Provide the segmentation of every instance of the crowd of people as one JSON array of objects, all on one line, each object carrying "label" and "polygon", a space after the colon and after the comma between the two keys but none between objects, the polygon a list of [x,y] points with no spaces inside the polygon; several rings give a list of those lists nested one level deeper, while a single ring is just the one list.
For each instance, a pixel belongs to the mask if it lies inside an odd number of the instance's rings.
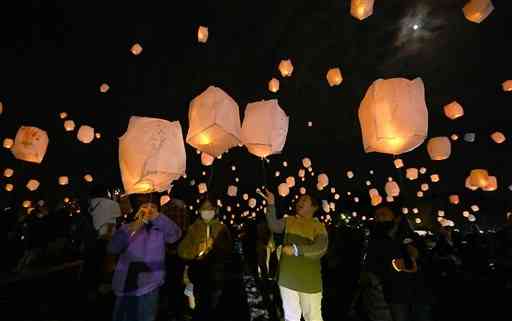
[{"label": "crowd of people", "polygon": [[[267,205],[265,215],[255,220],[242,231],[233,230],[218,219],[220,210],[212,200],[205,198],[200,202],[199,215],[196,219],[187,210],[186,202],[173,198],[162,206],[159,193],[129,195],[129,202],[110,199],[105,186],[97,185],[85,203],[74,200],[61,204],[52,212],[42,201],[29,211],[25,210],[18,215],[3,215],[4,227],[8,232],[6,251],[9,263],[3,267],[11,273],[24,273],[35,267],[73,260],[83,260],[80,276],[88,305],[94,305],[98,297],[110,293],[116,295],[112,307],[112,320],[119,321],[187,320],[208,320],[225,312],[218,311],[226,285],[226,268],[235,252],[233,244],[235,239],[242,241],[250,271],[259,278],[259,286],[270,309],[277,309],[275,315],[287,321],[338,319],[394,321],[411,320],[443,320],[455,297],[469,289],[468,282],[512,292],[512,216],[507,217],[507,223],[494,234],[477,229],[464,235],[452,227],[444,226],[434,233],[417,234],[397,206],[376,206],[373,221],[363,225],[351,226],[336,223],[326,227],[315,218],[320,205],[311,195],[301,195],[296,202],[294,215],[283,217],[276,205],[273,193],[267,190],[264,195]],[[164,303],[165,316],[160,308]]]}]

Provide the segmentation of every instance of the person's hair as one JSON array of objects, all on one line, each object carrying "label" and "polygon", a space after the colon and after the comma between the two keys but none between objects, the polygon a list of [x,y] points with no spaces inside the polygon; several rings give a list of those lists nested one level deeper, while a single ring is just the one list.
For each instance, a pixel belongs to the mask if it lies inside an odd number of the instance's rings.
[{"label": "person's hair", "polygon": [[108,187],[105,185],[100,183],[96,183],[92,188],[90,194],[91,198],[100,197],[107,197],[108,193]]},{"label": "person's hair", "polygon": [[143,204],[148,203],[150,203],[155,204],[159,212],[161,209],[160,202],[160,198],[161,194],[156,192],[152,192],[154,193],[140,194],[131,194],[129,197],[130,202],[134,211],[137,211]]},{"label": "person's hair", "polygon": [[204,197],[201,199],[200,200],[198,208],[201,209],[206,202],[208,202],[216,209],[217,209],[217,205],[216,201],[209,197]]}]

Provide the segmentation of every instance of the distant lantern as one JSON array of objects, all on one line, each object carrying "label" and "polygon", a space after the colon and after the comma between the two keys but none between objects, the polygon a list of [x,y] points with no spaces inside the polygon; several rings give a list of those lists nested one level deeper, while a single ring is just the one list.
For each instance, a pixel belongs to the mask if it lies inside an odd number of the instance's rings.
[{"label": "distant lantern", "polygon": [[429,190],[429,185],[425,183],[423,184],[421,184],[421,189],[424,193],[425,192]]},{"label": "distant lantern", "polygon": [[394,197],[393,196],[389,196],[389,194],[386,198],[386,200],[389,204],[390,203],[394,201]]},{"label": "distant lantern", "polygon": [[292,63],[290,59],[286,60],[281,60],[281,62],[279,64],[278,68],[283,78],[284,77],[289,77],[292,75],[294,68]]},{"label": "distant lantern", "polygon": [[5,190],[8,192],[12,192],[14,188],[13,184],[8,183],[8,184],[5,185]]},{"label": "distant lantern", "polygon": [[371,197],[371,205],[373,206],[377,206],[382,203],[382,197],[379,195]]},{"label": "distant lantern", "polygon": [[185,175],[186,169],[186,155],[181,126],[178,121],[171,122],[166,120],[155,118],[132,116],[129,121],[127,130],[119,140],[119,162],[124,189],[127,194],[157,192],[162,192],[169,189],[172,182]]},{"label": "distant lantern", "polygon": [[278,185],[278,192],[281,197],[287,197],[285,196],[289,195],[290,190],[287,184],[286,183],[282,183]]},{"label": "distant lantern", "polygon": [[197,36],[198,42],[202,43],[206,43],[208,39],[209,34],[208,29],[208,28],[203,26],[199,26],[197,33]]},{"label": "distant lantern", "polygon": [[238,190],[237,186],[231,185],[228,186],[227,195],[231,197],[236,197],[237,195]]},{"label": "distant lantern", "polygon": [[494,176],[489,176],[488,181],[488,183],[482,189],[483,191],[487,191],[488,192],[497,190],[498,185],[497,180],[498,179]]},{"label": "distant lantern", "polygon": [[439,217],[444,217],[445,216],[445,212],[442,210],[438,210],[438,213],[437,213]]},{"label": "distant lantern", "polygon": [[295,185],[295,178],[293,176],[289,176],[286,180],[286,182],[289,188],[293,188]]},{"label": "distant lantern", "polygon": [[463,216],[467,218],[468,218],[470,214],[469,211],[466,210],[462,212]]},{"label": "distant lantern", "polygon": [[61,112],[59,115],[60,119],[66,119],[68,116],[69,115],[65,112]]},{"label": "distant lantern", "polygon": [[300,194],[302,195],[306,194],[306,188],[302,187],[299,189]]},{"label": "distant lantern", "polygon": [[444,160],[449,158],[451,153],[451,143],[448,137],[434,137],[429,140],[427,144],[427,150],[429,155],[432,160]]},{"label": "distant lantern", "polygon": [[197,189],[198,187],[198,191],[201,195],[202,194],[206,193],[208,189],[207,190],[207,186],[205,182],[198,184]]},{"label": "distant lantern", "polygon": [[326,75],[326,78],[330,87],[332,87],[340,85],[342,83],[343,79],[341,72],[339,68],[332,68],[330,69],[329,69]]},{"label": "distant lantern", "polygon": [[312,163],[310,159],[306,157],[302,159],[302,163],[303,167],[308,168],[310,168],[312,165]]},{"label": "distant lantern", "polygon": [[408,208],[404,208],[406,207],[402,208],[402,213],[404,214],[408,214],[409,212]]},{"label": "distant lantern", "polygon": [[504,142],[505,142],[506,138],[504,134],[498,131],[497,131],[490,135],[492,139],[495,143],[500,144]]},{"label": "distant lantern", "polygon": [[49,141],[48,136],[46,132],[40,129],[35,127],[31,127],[21,126],[18,131],[15,138],[14,145],[11,150],[11,151],[16,158],[22,160],[29,162],[37,163],[41,163],[45,155]]},{"label": "distant lantern", "polygon": [[330,194],[335,194],[336,192],[336,191],[335,187],[331,187],[330,192],[332,193]]},{"label": "distant lantern", "polygon": [[79,141],[85,144],[91,143],[94,139],[94,128],[90,126],[85,125],[81,125],[77,133],[77,137]]},{"label": "distant lantern", "polygon": [[283,167],[287,167],[288,165],[287,161],[283,161],[282,165],[283,163]]},{"label": "distant lantern", "polygon": [[346,176],[348,177],[346,178],[352,179],[354,177],[354,173],[351,171],[347,171]]},{"label": "distant lantern", "polygon": [[101,137],[101,133],[97,132],[95,134],[96,139],[100,139]]},{"label": "distant lantern", "polygon": [[422,198],[424,195],[423,191],[418,191],[417,193],[417,197],[420,198]]},{"label": "distant lantern", "polygon": [[445,116],[452,120],[456,119],[463,116],[464,114],[464,109],[458,102],[454,101],[443,107]]},{"label": "distant lantern", "polygon": [[467,142],[471,142],[471,143],[475,141],[476,137],[476,134],[474,133],[468,133],[464,134],[464,140]]},{"label": "distant lantern", "polygon": [[31,206],[32,202],[29,200],[25,200],[24,202],[23,200],[22,207],[27,208],[29,208]]},{"label": "distant lantern", "polygon": [[4,177],[9,178],[13,176],[14,172],[14,170],[10,168],[6,168],[4,171]]},{"label": "distant lantern", "polygon": [[400,192],[400,189],[398,184],[394,181],[388,181],[385,185],[385,191],[388,196],[396,197],[399,196]]},{"label": "distant lantern", "polygon": [[406,177],[410,180],[414,180],[418,178],[418,169],[416,168],[408,168],[406,171]]},{"label": "distant lantern", "polygon": [[354,197],[354,202],[357,203],[359,202],[359,198],[358,197]]},{"label": "distant lantern", "polygon": [[170,201],[171,201],[171,197],[169,195],[165,194],[160,197],[160,206],[162,206],[166,204]]},{"label": "distant lantern", "polygon": [[398,169],[403,167],[404,165],[403,160],[401,159],[395,159],[394,162],[395,167]]},{"label": "distant lantern", "polygon": [[489,177],[488,171],[484,169],[475,169],[470,172],[469,181],[472,186],[476,186],[481,188],[485,187],[488,183]]},{"label": "distant lantern", "polygon": [[249,199],[249,195],[245,193],[244,193],[242,197],[244,200],[248,200]]},{"label": "distant lantern", "polygon": [[212,156],[217,157],[231,148],[237,146],[241,143],[240,138],[241,127],[240,122],[239,108],[236,102],[226,93],[221,89],[210,85],[206,90],[192,100],[190,104],[188,117],[189,119],[189,127],[186,140],[193,147]]},{"label": "distant lantern", "polygon": [[68,185],[69,181],[69,178],[66,176],[60,176],[58,179],[58,181],[59,185],[63,186]]},{"label": "distant lantern", "polygon": [[450,136],[451,140],[456,141],[457,141],[459,137],[457,134],[453,134]]},{"label": "distant lantern", "polygon": [[201,155],[201,164],[205,166],[211,166],[213,163],[215,159],[216,158],[204,152],[202,152]]},{"label": "distant lantern", "polygon": [[438,182],[439,182],[440,178],[438,174],[432,174],[430,177],[431,181],[435,183]]},{"label": "distant lantern", "polygon": [[274,93],[278,92],[280,87],[280,83],[278,79],[274,78],[273,78],[269,81],[268,86],[268,90],[273,93]]},{"label": "distant lantern", "polygon": [[268,100],[264,100],[257,102],[249,103],[246,107],[244,114],[244,118],[241,130],[241,140],[251,154],[262,158],[281,152],[285,144],[288,131],[289,118],[279,105],[277,99]]},{"label": "distant lantern", "polygon": [[11,149],[14,144],[14,140],[10,138],[5,138],[3,141],[3,147],[7,149]]},{"label": "distant lantern", "polygon": [[502,87],[504,91],[508,92],[512,91],[512,80],[507,80],[502,83]]},{"label": "distant lantern", "polygon": [[413,208],[412,210],[414,214],[418,214],[419,212],[418,208]]},{"label": "distant lantern", "polygon": [[473,205],[472,204],[471,209],[473,212],[478,212],[479,210],[479,206],[477,205]]},{"label": "distant lantern", "polygon": [[494,9],[493,4],[491,0],[469,0],[463,8],[463,12],[466,19],[472,22],[476,23],[480,23],[488,17]]},{"label": "distant lantern", "polygon": [[420,77],[412,80],[401,78],[379,79],[372,83],[361,102],[358,113],[361,126],[364,149],[366,153],[377,152],[398,155],[412,150],[424,142],[427,135],[428,123],[428,112],[426,106],[424,84]]},{"label": "distant lantern", "polygon": [[341,197],[340,196],[339,194],[335,194],[334,197],[335,200],[337,200]]},{"label": "distant lantern", "polygon": [[130,49],[131,53],[136,56],[140,54],[142,52],[143,48],[139,43],[135,43],[135,45],[134,43]]},{"label": "distant lantern", "polygon": [[110,86],[106,83],[104,83],[100,85],[100,92],[102,93],[106,93],[110,88]]},{"label": "distant lantern", "polygon": [[276,171],[275,173],[275,177],[279,177],[281,173],[279,172],[281,171]]},{"label": "distant lantern", "polygon": [[351,3],[350,14],[355,18],[360,20],[364,20],[365,19],[373,14],[374,0],[352,0]]},{"label": "distant lantern", "polygon": [[450,203],[455,205],[459,204],[460,200],[458,195],[450,195],[449,198]]},{"label": "distant lantern", "polygon": [[371,181],[368,180],[364,183],[366,183],[366,186],[370,186],[372,184]]},{"label": "distant lantern", "polygon": [[422,222],[421,218],[416,218],[415,221],[416,224],[421,224]]},{"label": "distant lantern", "polygon": [[425,174],[427,171],[428,170],[424,167],[422,167],[419,169],[419,173],[421,174]]},{"label": "distant lantern", "polygon": [[37,190],[40,185],[39,181],[38,181],[34,179],[31,179],[27,182],[26,187],[27,189],[31,191],[33,191]]},{"label": "distant lantern", "polygon": [[84,180],[89,183],[91,183],[93,180],[93,178],[91,174],[87,174],[84,176]]},{"label": "distant lantern", "polygon": [[255,208],[257,204],[257,202],[255,198],[251,198],[248,200],[248,204],[250,208]]},{"label": "distant lantern", "polygon": [[324,187],[322,184],[318,183],[317,182],[316,188],[317,186],[317,190],[321,191],[325,188]]},{"label": "distant lantern", "polygon": [[373,188],[369,190],[369,193],[370,197],[374,197],[380,195],[378,190],[375,188]]},{"label": "distant lantern", "polygon": [[319,183],[322,187],[323,188],[329,185],[329,179],[327,175],[328,174],[323,173],[318,175],[317,179],[318,185]]},{"label": "distant lantern", "polygon": [[72,131],[74,130],[76,126],[74,121],[72,120],[66,120],[64,123],[64,127],[66,131]]},{"label": "distant lantern", "polygon": [[322,200],[322,209],[325,213],[329,213],[330,212],[330,208],[329,204],[326,200]]},{"label": "distant lantern", "polygon": [[298,172],[298,176],[299,178],[303,178],[305,175],[305,171],[304,169],[300,169]]},{"label": "distant lantern", "polygon": [[308,127],[312,127],[312,121],[308,121],[307,125]]},{"label": "distant lantern", "polygon": [[465,187],[473,191],[476,191],[479,187],[480,186],[473,185],[471,182],[471,178],[472,177],[468,176],[465,181]]}]

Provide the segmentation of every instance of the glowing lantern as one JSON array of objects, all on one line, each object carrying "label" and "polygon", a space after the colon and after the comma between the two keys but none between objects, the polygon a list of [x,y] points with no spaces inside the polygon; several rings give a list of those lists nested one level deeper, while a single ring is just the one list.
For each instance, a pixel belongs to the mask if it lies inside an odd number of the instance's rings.
[{"label": "glowing lantern", "polygon": [[382,197],[379,195],[375,195],[377,196],[372,196],[371,199],[371,204],[372,206],[376,206],[382,203]]},{"label": "glowing lantern", "polygon": [[58,179],[58,181],[59,185],[63,186],[68,185],[69,181],[69,178],[66,176],[60,176]]},{"label": "glowing lantern", "polygon": [[14,156],[18,159],[23,160],[28,162],[41,163],[45,155],[49,141],[48,136],[46,132],[40,129],[35,127],[31,127],[21,126],[18,131],[16,135],[14,145],[11,150]]},{"label": "glowing lantern", "polygon": [[74,130],[76,126],[74,121],[72,120],[66,120],[64,123],[64,127],[66,131],[72,131]]},{"label": "glowing lantern", "polygon": [[404,214],[408,214],[409,211],[408,208],[402,208],[402,213]]},{"label": "glowing lantern", "polygon": [[10,168],[6,168],[4,171],[4,176],[7,178],[9,178],[13,176],[14,172],[14,170]]},{"label": "glowing lantern", "polygon": [[327,187],[325,186],[329,185],[329,179],[327,175],[323,173],[321,174],[319,174],[317,180],[318,184],[322,186],[322,188]]},{"label": "glowing lantern", "polygon": [[23,200],[22,206],[25,208],[29,208],[31,205],[32,204],[30,200],[25,200],[24,202]]},{"label": "glowing lantern", "polygon": [[282,183],[278,185],[278,192],[281,197],[285,197],[289,194],[290,190],[287,184],[286,183]]},{"label": "glowing lantern", "polygon": [[237,186],[231,185],[228,186],[227,195],[231,197],[236,197],[237,195],[238,190]]},{"label": "glowing lantern", "polygon": [[424,196],[424,193],[422,191],[418,191],[417,193],[417,197],[420,198]]},{"label": "glowing lantern", "polygon": [[480,23],[489,16],[494,9],[494,7],[491,0],[470,0],[463,8],[463,12],[466,19],[472,22],[476,23]]},{"label": "glowing lantern", "polygon": [[85,144],[91,143],[93,140],[95,136],[94,135],[94,128],[86,125],[81,125],[77,133],[77,137],[79,141]]},{"label": "glowing lantern", "polygon": [[310,159],[306,157],[307,158],[303,158],[302,161],[303,167],[308,168],[310,168],[312,165],[312,163]]},{"label": "glowing lantern", "polygon": [[406,177],[410,180],[414,180],[418,178],[418,169],[414,168],[408,168],[406,171]]},{"label": "glowing lantern", "polygon": [[427,144],[427,150],[429,155],[432,160],[444,160],[450,157],[451,151],[451,145],[450,140],[446,137],[434,137],[429,140]]},{"label": "glowing lantern", "polygon": [[300,169],[298,172],[298,176],[299,178],[303,178],[305,175],[305,171],[304,169]]},{"label": "glowing lantern", "polygon": [[300,194],[302,195],[306,194],[306,188],[302,187],[299,189]]},{"label": "glowing lantern", "polygon": [[100,85],[100,92],[102,93],[106,93],[110,88],[108,84],[106,83],[104,83]]},{"label": "glowing lantern", "polygon": [[507,80],[502,83],[502,87],[504,91],[508,92],[512,91],[512,80]]},{"label": "glowing lantern", "polygon": [[335,200],[337,200],[341,197],[340,196],[339,194],[335,194],[334,197]]},{"label": "glowing lantern", "polygon": [[68,117],[68,114],[65,112],[61,112],[59,115],[60,119],[64,119]]},{"label": "glowing lantern", "polygon": [[439,182],[440,178],[438,174],[432,174],[430,177],[431,181],[435,183],[438,182]]},{"label": "glowing lantern", "polygon": [[131,53],[136,56],[140,54],[141,53],[143,49],[141,45],[139,43],[135,43],[130,49]]},{"label": "glowing lantern", "polygon": [[394,162],[395,167],[398,169],[403,167],[404,165],[403,160],[401,159],[395,159]]},{"label": "glowing lantern", "polygon": [[84,180],[89,183],[90,183],[94,180],[93,179],[92,175],[88,174],[87,174],[84,176]]},{"label": "glowing lantern", "polygon": [[472,214],[471,213],[468,217],[468,220],[471,222],[475,222],[476,221],[476,217]]},{"label": "glowing lantern", "polygon": [[416,224],[421,224],[422,222],[423,221],[419,218],[416,218],[415,221]]},{"label": "glowing lantern", "polygon": [[359,198],[358,197],[354,197],[354,202],[357,203],[359,202]]},{"label": "glowing lantern", "polygon": [[388,196],[396,197],[399,196],[400,192],[400,189],[398,184],[394,181],[388,181],[385,185],[385,191]]},{"label": "glowing lantern", "polygon": [[393,196],[389,196],[389,194],[386,198],[386,201],[390,203],[394,201],[394,200]]},{"label": "glowing lantern", "polygon": [[4,103],[0,102],[0,116],[3,112],[3,104]]},{"label": "glowing lantern", "polygon": [[502,133],[498,131],[491,134],[491,135],[492,140],[496,143],[499,144],[503,143],[506,139],[506,138],[503,133]]},{"label": "glowing lantern", "polygon": [[425,192],[429,190],[429,185],[425,183],[421,185],[421,189],[424,193]]},{"label": "glowing lantern", "polygon": [[445,216],[445,212],[442,210],[438,210],[438,216],[440,217],[444,217]]},{"label": "glowing lantern", "polygon": [[250,198],[248,202],[248,204],[250,208],[254,208],[257,204],[257,202],[255,198]]},{"label": "glowing lantern", "polygon": [[206,193],[208,189],[207,190],[207,186],[206,183],[201,183],[197,185],[198,191],[201,195],[202,194]]},{"label": "glowing lantern", "polygon": [[274,93],[278,92],[280,87],[279,79],[273,78],[269,81],[268,86],[268,90]]},{"label": "glowing lantern", "polygon": [[26,185],[26,188],[31,191],[33,191],[37,190],[40,185],[39,181],[35,180],[36,179],[30,179]]},{"label": "glowing lantern", "polygon": [[463,211],[463,213],[462,213],[464,217],[467,217],[465,218],[469,217],[470,214],[469,211]]},{"label": "glowing lantern", "polygon": [[469,181],[472,186],[480,187],[481,188],[485,187],[488,183],[489,177],[487,170],[483,169],[475,169],[470,172]]},{"label": "glowing lantern", "polygon": [[479,206],[477,205],[473,205],[472,204],[471,209],[473,212],[478,212],[479,210]]},{"label": "glowing lantern", "polygon": [[289,188],[293,188],[295,185],[295,178],[292,176],[291,176],[287,178],[286,181],[287,184]]},{"label": "glowing lantern", "polygon": [[464,134],[464,140],[467,142],[474,142],[476,138],[476,134],[474,133],[468,133]]},{"label": "glowing lantern", "polygon": [[421,167],[419,170],[420,175],[421,174],[425,174],[427,170],[425,167]]},{"label": "glowing lantern", "polygon": [[470,176],[468,176],[465,181],[465,187],[473,191],[477,190],[479,187],[480,186],[476,186],[471,184],[471,180]]},{"label": "glowing lantern", "polygon": [[347,171],[346,176],[347,174],[347,178],[352,179],[354,177],[354,173],[351,171]]},{"label": "glowing lantern", "polygon": [[278,68],[283,78],[284,77],[289,77],[292,75],[294,68],[292,63],[290,59],[286,60],[281,60],[281,62],[279,64]]},{"label": "glowing lantern", "polygon": [[5,138],[3,141],[3,147],[7,149],[11,149],[14,144],[14,140],[10,138]]},{"label": "glowing lantern", "polygon": [[495,176],[489,176],[488,181],[488,183],[481,189],[484,191],[488,191],[486,192],[493,191],[497,190],[497,184],[498,186],[497,179]]},{"label": "glowing lantern", "polygon": [[330,211],[330,207],[329,204],[326,200],[322,200],[322,210],[327,213],[331,212]]},{"label": "glowing lantern", "polygon": [[418,214],[419,212],[420,211],[416,208],[413,208],[412,210],[414,214]]},{"label": "glowing lantern", "polygon": [[202,152],[201,155],[201,164],[205,166],[209,166],[212,165],[215,159],[214,157],[204,152]]},{"label": "glowing lantern", "polygon": [[96,139],[100,139],[101,138],[101,134],[98,132],[96,132],[95,135]]},{"label": "glowing lantern", "polygon": [[456,119],[463,116],[464,114],[464,109],[458,102],[454,101],[443,107],[445,116],[452,120]]},{"label": "glowing lantern", "polygon": [[8,193],[9,192],[13,191],[14,187],[12,184],[9,183],[5,185],[5,189]]},{"label": "glowing lantern", "polygon": [[278,104],[276,99],[251,103],[247,105],[241,131],[241,139],[249,152],[259,157],[266,157],[273,154],[280,153],[285,144],[288,128],[289,118]]},{"label": "glowing lantern", "polygon": [[352,0],[351,3],[351,7],[350,12],[353,17],[360,20],[363,20],[372,15],[373,13],[374,0]]},{"label": "glowing lantern", "polygon": [[340,85],[342,83],[343,79],[341,72],[339,68],[332,68],[330,69],[329,69],[326,75],[326,78],[330,87],[332,87]]},{"label": "glowing lantern", "polygon": [[224,152],[240,143],[240,125],[239,108],[236,102],[220,88],[210,86],[206,90],[191,101],[189,111],[189,128],[186,139],[187,143],[199,150],[207,153],[214,157],[218,157]]},{"label": "glowing lantern", "polygon": [[370,197],[380,196],[379,195],[379,191],[375,188],[373,188],[369,190],[369,193]]},{"label": "glowing lantern", "polygon": [[420,77],[411,81],[403,78],[394,78],[385,80],[381,79],[374,81],[361,102],[358,113],[361,126],[364,149],[366,153],[373,152],[387,153],[396,155],[410,151],[420,145],[426,139],[428,124],[428,114],[425,101],[425,94],[423,82]]},{"label": "glowing lantern", "polygon": [[181,125],[178,121],[172,122],[163,119],[132,116],[129,121],[128,128],[123,136],[119,138],[119,162],[124,189],[126,194],[156,192],[162,192],[168,190],[173,181],[185,175],[186,169],[186,160],[185,147],[183,141]]},{"label": "glowing lantern", "polygon": [[208,28],[203,26],[199,26],[197,33],[197,36],[198,42],[202,43],[206,43],[207,42],[209,33],[208,32]]},{"label": "glowing lantern", "polygon": [[460,200],[458,195],[450,195],[449,198],[450,203],[456,205],[460,203]]},{"label": "glowing lantern", "polygon": [[459,138],[457,134],[453,134],[449,137],[454,141],[458,140],[458,138]]}]

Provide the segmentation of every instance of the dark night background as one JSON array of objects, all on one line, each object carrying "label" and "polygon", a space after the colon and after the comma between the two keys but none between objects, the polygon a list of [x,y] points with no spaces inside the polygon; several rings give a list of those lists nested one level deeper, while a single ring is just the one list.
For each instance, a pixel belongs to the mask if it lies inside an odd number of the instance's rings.
[{"label": "dark night background", "polygon": [[[429,117],[429,137],[457,134],[462,138],[452,144],[452,156],[446,161],[434,162],[429,159],[425,144],[401,157],[407,167],[426,167],[428,172],[415,181],[404,181],[402,198],[406,206],[419,208],[426,223],[442,208],[453,221],[462,221],[462,211],[477,203],[481,209],[476,218],[483,225],[501,223],[510,204],[508,185],[512,184],[510,134],[512,94],[503,92],[500,83],[512,77],[510,40],[512,3],[506,0],[494,1],[495,10],[482,24],[475,24],[465,19],[461,11],[466,0],[376,1],[374,15],[361,22],[349,15],[350,0],[301,1],[276,1],[202,0],[154,5],[88,1],[81,5],[74,1],[16,1],[15,7],[2,4],[0,24],[0,99],[4,105],[4,112],[0,117],[0,138],[14,137],[20,125],[36,126],[48,131],[50,142],[43,164],[35,165],[17,161],[7,149],[0,150],[0,168],[12,167],[16,172],[12,179],[1,178],[2,189],[7,182],[15,183],[15,192],[0,191],[0,200],[20,202],[25,199],[55,201],[71,195],[84,195],[88,187],[82,177],[87,173],[112,186],[121,186],[117,157],[117,139],[126,129],[129,117],[133,115],[179,120],[186,136],[188,103],[210,85],[221,87],[239,103],[241,118],[247,102],[275,97],[290,117],[290,127],[283,155],[271,156],[266,168],[267,184],[275,186],[289,175],[297,175],[302,157],[311,157],[315,174],[325,172],[341,196],[336,209],[367,211],[369,207],[365,182],[368,178],[382,192],[387,176],[400,177],[388,154],[364,154],[357,114],[359,104],[368,87],[377,78],[403,77],[411,79],[419,76],[424,80]],[[240,176],[239,196],[263,183],[261,161],[242,148],[235,148],[215,163],[211,190],[219,197],[224,197],[227,186]],[[189,186],[189,180],[204,181],[199,155],[187,144],[188,179],[176,182],[176,192],[189,201],[194,201],[196,188]],[[468,191],[463,181],[472,168],[485,168],[499,179],[497,192]],[[77,141],[75,132],[65,132],[59,114],[63,110],[78,124],[92,125],[103,137],[87,145]],[[444,116],[442,106],[456,99],[465,109],[465,116],[453,122]],[[342,71],[344,80],[340,87],[329,88],[325,78],[327,69],[338,66]],[[420,200],[415,195],[421,183],[428,182],[431,173],[439,173],[442,179]],[[277,69],[280,59],[291,59],[295,67],[292,78],[282,78]],[[198,25],[208,26],[210,35],[207,44],[197,43]],[[267,83],[273,76],[281,81],[281,90],[274,95],[267,90]],[[488,137],[495,130],[501,131],[510,138],[500,146]],[[31,193],[24,187],[30,177],[42,181],[39,190]],[[447,196],[453,193],[461,195],[460,206],[448,205]],[[70,175],[70,186],[62,187],[56,183],[59,175]],[[136,41],[143,46],[142,54],[134,57],[129,50]],[[477,133],[475,143],[463,142],[462,135],[468,132]],[[346,194],[347,190],[360,197],[363,204],[354,204]],[[111,86],[105,95],[98,91],[103,81]],[[344,174],[352,169],[357,177],[349,181]],[[331,200],[328,189],[318,197]],[[281,178],[274,178],[275,170],[281,170]],[[310,178],[307,185],[313,187],[316,179]],[[281,166],[284,159],[290,164],[286,169]],[[233,164],[237,165],[237,173],[230,171]],[[421,27],[417,30],[411,29],[415,22]]]}]

